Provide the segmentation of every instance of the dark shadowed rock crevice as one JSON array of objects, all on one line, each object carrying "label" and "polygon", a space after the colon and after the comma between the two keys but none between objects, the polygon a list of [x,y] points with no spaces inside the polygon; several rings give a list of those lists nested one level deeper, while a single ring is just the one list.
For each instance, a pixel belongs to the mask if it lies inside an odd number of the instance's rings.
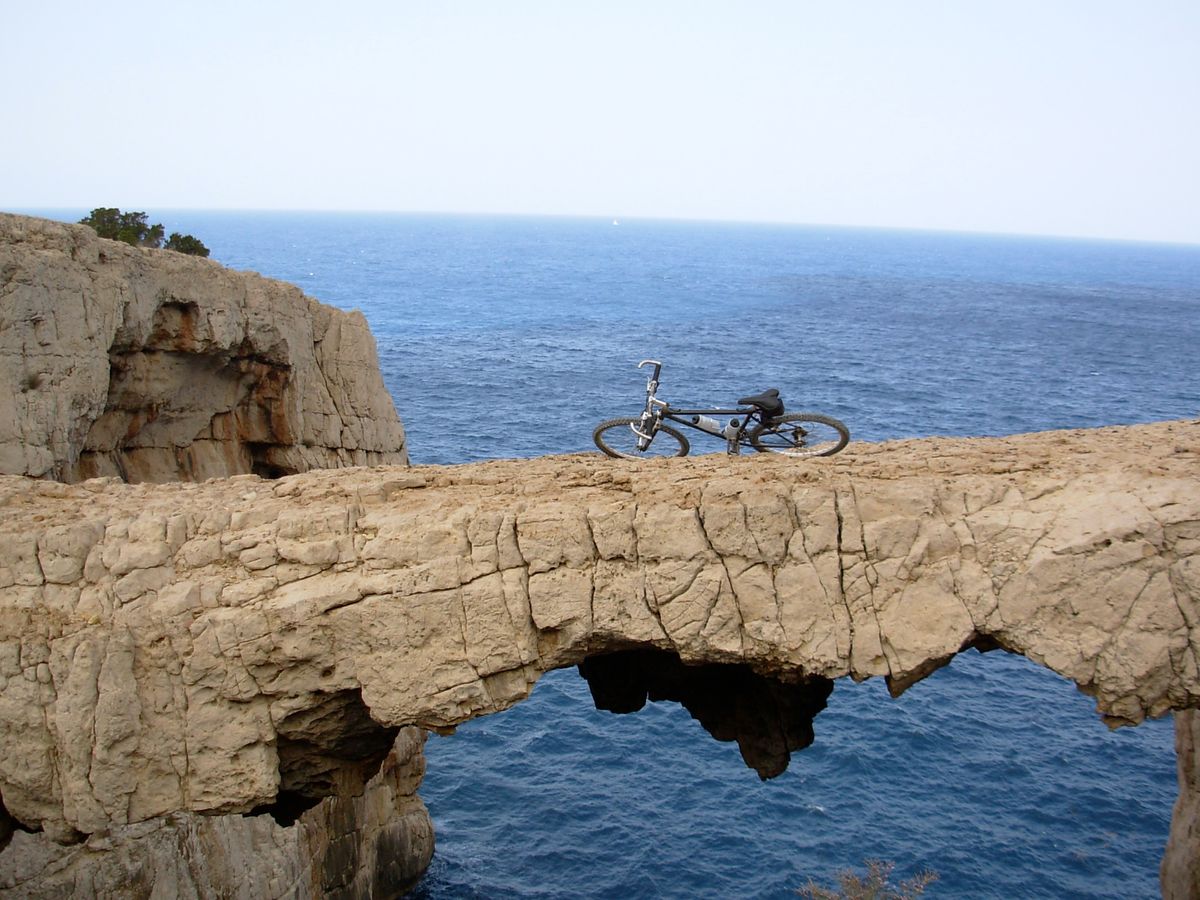
[{"label": "dark shadowed rock crevice", "polygon": [[686,665],[674,654],[647,647],[588,657],[577,668],[587,682],[597,709],[626,714],[641,710],[647,702],[671,701],[680,703],[716,741],[736,741],[744,761],[765,780],[782,774],[787,769],[791,753],[809,747],[814,740],[813,719],[825,706],[834,682],[817,676],[791,684],[757,674],[747,665],[733,664]]},{"label": "dark shadowed rock crevice", "polygon": [[384,758],[392,748],[398,728],[381,726],[373,721],[358,691],[349,690],[332,693],[315,704],[283,719],[277,726],[277,748],[280,770],[280,792],[314,800],[337,795],[357,796],[361,794],[367,781],[376,774]]},{"label": "dark shadowed rock crevice", "polygon": [[8,813],[3,804],[2,796],[0,799],[0,853],[9,845],[12,835],[18,824]]}]

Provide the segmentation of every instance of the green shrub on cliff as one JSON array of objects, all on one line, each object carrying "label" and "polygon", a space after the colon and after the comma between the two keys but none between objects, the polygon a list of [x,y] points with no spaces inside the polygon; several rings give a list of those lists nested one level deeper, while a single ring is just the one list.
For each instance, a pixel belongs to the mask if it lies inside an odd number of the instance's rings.
[{"label": "green shrub on cliff", "polygon": [[165,230],[161,224],[149,225],[145,212],[122,212],[116,208],[96,208],[86,217],[80,220],[80,224],[84,224],[93,228],[100,237],[121,241],[132,245],[156,248],[161,246]]},{"label": "green shrub on cliff", "polygon": [[[138,211],[123,212],[117,208],[95,208],[79,223],[92,227],[100,237],[121,241],[137,247],[159,248],[163,246],[164,228],[162,224],[149,224],[146,213]],[[171,233],[165,248],[188,254],[208,257],[209,249],[194,236]]]},{"label": "green shrub on cliff", "polygon": [[169,237],[164,248],[186,254],[208,257],[210,252],[208,248],[198,239],[191,235],[183,235],[174,231]]}]

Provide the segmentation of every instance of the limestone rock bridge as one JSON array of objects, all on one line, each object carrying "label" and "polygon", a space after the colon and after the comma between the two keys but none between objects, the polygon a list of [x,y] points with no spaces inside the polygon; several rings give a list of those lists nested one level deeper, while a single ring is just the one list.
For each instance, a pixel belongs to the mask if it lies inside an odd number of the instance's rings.
[{"label": "limestone rock bridge", "polygon": [[[130,485],[104,478],[73,485],[0,477],[0,795],[8,824],[68,842],[179,812],[237,813],[337,794],[358,795],[406,725],[442,730],[522,700],[543,672],[580,663],[600,705],[634,709],[649,695],[679,698],[718,738],[737,739],[747,761],[765,777],[782,770],[790,750],[806,745],[833,678],[885,677],[896,694],[970,647],[1018,652],[1074,681],[1113,725],[1177,711],[1181,754],[1197,731],[1191,710],[1200,703],[1200,424],[1179,423],[986,439],[935,439],[852,446],[840,456],[811,461],[716,456],[628,464],[587,455],[442,467],[384,467],[311,472],[275,480],[244,476],[198,484]],[[1195,826],[1186,757],[1173,841]]]}]

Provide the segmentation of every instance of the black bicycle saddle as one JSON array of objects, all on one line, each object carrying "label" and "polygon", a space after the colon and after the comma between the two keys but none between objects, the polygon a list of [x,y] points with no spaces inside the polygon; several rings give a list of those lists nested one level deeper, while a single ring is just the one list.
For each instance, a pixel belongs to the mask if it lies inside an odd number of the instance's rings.
[{"label": "black bicycle saddle", "polygon": [[737,401],[739,405],[750,405],[758,407],[765,418],[772,418],[782,415],[784,410],[784,405],[779,396],[779,389],[771,388],[758,394],[742,398]]}]

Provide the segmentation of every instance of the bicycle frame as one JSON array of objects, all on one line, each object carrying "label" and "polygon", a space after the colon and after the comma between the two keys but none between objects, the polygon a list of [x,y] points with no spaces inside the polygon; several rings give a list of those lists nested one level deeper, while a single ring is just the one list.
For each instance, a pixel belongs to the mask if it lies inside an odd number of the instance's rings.
[{"label": "bicycle frame", "polygon": [[[639,369],[648,365],[654,365],[653,374],[648,378],[646,406],[640,417],[640,429],[631,424],[630,428],[637,437],[639,450],[644,451],[648,448],[662,421],[667,420],[711,436],[725,438],[728,454],[739,454],[746,437],[747,430],[752,421],[764,421],[760,410],[756,407],[712,408],[685,408],[671,407],[668,402],[658,399],[656,395],[662,363],[655,360],[644,360],[637,365]],[[736,420],[729,423],[719,436],[689,419],[694,416],[736,416]]]},{"label": "bicycle frame", "polygon": [[[606,456],[635,460],[647,457],[686,456],[692,446],[683,432],[684,427],[725,440],[728,454],[739,454],[744,446],[758,453],[770,453],[797,458],[834,455],[843,449],[850,440],[849,429],[841,420],[820,413],[808,411],[786,413],[778,388],[773,388],[739,399],[736,406],[712,407],[676,407],[657,396],[662,365],[658,360],[647,359],[640,362],[637,368],[654,367],[646,383],[646,400],[640,416],[611,418],[599,423],[593,431],[593,441]],[[653,441],[659,445],[651,449]]]}]

